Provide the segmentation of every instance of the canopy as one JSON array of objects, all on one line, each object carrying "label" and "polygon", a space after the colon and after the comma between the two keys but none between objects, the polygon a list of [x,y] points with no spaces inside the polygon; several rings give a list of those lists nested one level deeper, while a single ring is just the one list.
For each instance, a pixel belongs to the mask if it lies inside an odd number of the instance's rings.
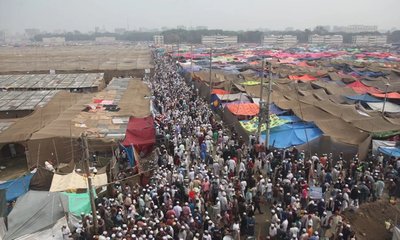
[{"label": "canopy", "polygon": [[[257,131],[258,127],[259,119],[258,117],[254,117],[252,120],[248,121],[240,121],[241,126],[248,132],[249,132],[253,133]],[[273,114],[272,114],[269,116],[270,120],[270,127],[271,129],[284,124],[288,122],[287,120],[283,120],[281,119],[277,116]],[[261,131],[266,131],[266,123],[262,123],[261,127]]]},{"label": "canopy", "polygon": [[[312,123],[295,123],[291,124],[285,124],[272,129],[270,133],[270,139],[269,144],[273,147],[282,149],[283,148],[287,148],[300,145],[307,143],[307,141],[311,141],[319,137],[323,134],[321,130]],[[265,142],[266,134],[262,134],[262,142]]]},{"label": "canopy", "polygon": [[127,128],[125,138],[122,144],[125,146],[134,146],[137,151],[139,152],[140,156],[145,156],[152,152],[154,145],[156,141],[155,137],[155,133],[154,120],[152,116],[147,116],[149,117],[142,118],[130,117]]},{"label": "canopy", "polygon": [[31,234],[27,234],[16,239],[14,240],[41,240],[45,239],[58,240],[62,240],[64,239],[61,230],[62,226],[66,226],[68,225],[67,220],[64,216],[63,218],[59,219],[52,227],[41,231],[36,232]]},{"label": "canopy", "polygon": [[376,88],[372,87],[369,87],[362,83],[362,82],[358,80],[352,83],[347,85],[347,87],[349,87],[353,89],[356,93],[363,94],[367,93],[374,94],[378,94],[382,92]]},{"label": "canopy", "polygon": [[[50,192],[66,191],[70,190],[81,189],[86,189],[87,187],[87,179],[85,176],[77,174],[74,170],[72,173],[64,175],[56,174],[54,174],[50,190]],[[96,175],[92,177],[92,182],[93,186],[97,187],[99,186],[106,185],[107,183],[107,176],[106,172],[101,174],[96,174]]]},{"label": "canopy", "polygon": [[309,75],[307,74],[300,76],[293,75],[289,75],[289,79],[294,80],[309,81],[313,81],[317,80],[317,78]]},{"label": "canopy", "polygon": [[27,175],[20,177],[16,179],[10,180],[1,184],[0,185],[0,189],[5,189],[6,191],[6,200],[8,201],[12,201],[16,199],[27,192],[29,189],[30,182],[34,174],[32,173],[27,174]]},{"label": "canopy", "polygon": [[400,157],[400,148],[398,147],[382,147],[382,146],[378,148],[378,151],[383,153],[384,154],[389,156]]},{"label": "canopy", "polygon": [[59,193],[55,193],[40,191],[30,191],[18,199],[14,207],[8,216],[8,231],[6,234],[5,239],[14,239],[25,235],[34,233],[51,227],[60,219],[64,216],[63,202]]},{"label": "canopy", "polygon": [[[396,113],[400,112],[400,106],[396,104],[390,102],[386,102],[384,111],[387,112],[392,113]],[[368,102],[367,105],[372,109],[378,111],[382,111],[384,103],[382,102]]]},{"label": "canopy", "polygon": [[[274,114],[278,115],[286,113],[288,111],[285,111],[280,108],[273,103],[272,102],[269,106],[269,112],[270,114]],[[257,104],[258,106],[259,104],[260,98],[252,98],[253,102]]]},{"label": "canopy", "polygon": [[74,215],[79,217],[82,212],[86,214],[90,213],[91,209],[89,192],[85,192],[87,193],[79,193],[81,194],[73,193],[62,193],[67,197],[68,201],[68,211]]},{"label": "canopy", "polygon": [[346,98],[350,99],[350,100],[366,102],[380,102],[382,101],[378,99],[373,97],[368,94],[361,94],[363,95],[358,95],[346,96]]},{"label": "canopy", "polygon": [[[400,99],[400,93],[394,92],[390,92],[392,93],[387,93],[387,96],[386,97],[389,99]],[[373,95],[373,96],[381,98],[385,98],[385,94],[386,95],[385,93],[379,94],[380,93],[371,94]]]},{"label": "canopy", "polygon": [[254,116],[258,114],[259,112],[259,107],[257,104],[253,103],[241,103],[239,104],[230,104],[226,106],[230,112],[231,112],[235,115],[250,116]]},{"label": "canopy", "polygon": [[231,92],[221,89],[213,89],[211,93],[212,94],[216,94],[221,95],[228,94]]}]

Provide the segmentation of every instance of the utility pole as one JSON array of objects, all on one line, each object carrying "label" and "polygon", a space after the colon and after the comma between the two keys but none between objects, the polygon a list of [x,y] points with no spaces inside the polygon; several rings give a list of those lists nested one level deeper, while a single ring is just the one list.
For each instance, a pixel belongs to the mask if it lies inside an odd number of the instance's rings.
[{"label": "utility pole", "polygon": [[382,116],[384,116],[385,104],[386,106],[387,98],[388,88],[390,85],[391,84],[387,83],[385,85],[385,96],[383,105],[382,110]]},{"label": "utility pole", "polygon": [[269,113],[270,115],[269,107],[271,103],[272,84],[272,62],[269,62],[269,70],[268,68],[269,76],[268,91],[268,95],[266,107],[266,113],[267,117],[266,124],[267,124],[266,129],[266,149],[269,150],[269,146],[270,128],[270,120]]},{"label": "utility pole", "polygon": [[263,121],[263,110],[264,106],[263,97],[264,79],[264,74],[265,62],[263,57],[262,62],[261,80],[260,92],[259,109],[258,124],[257,135],[257,139],[260,143],[261,141],[261,129]]},{"label": "utility pole", "polygon": [[90,155],[88,146],[87,135],[88,134],[84,133],[82,135],[82,141],[85,152],[84,161],[84,166],[86,174],[88,184],[88,188],[90,199],[91,208],[93,221],[94,227],[94,234],[97,234],[98,228],[98,222],[96,212],[95,202],[93,190],[92,181],[91,175],[89,167],[89,161]]},{"label": "utility pole", "polygon": [[213,89],[212,74],[212,46],[210,49],[210,59],[209,70],[209,74],[210,90],[210,97]]}]

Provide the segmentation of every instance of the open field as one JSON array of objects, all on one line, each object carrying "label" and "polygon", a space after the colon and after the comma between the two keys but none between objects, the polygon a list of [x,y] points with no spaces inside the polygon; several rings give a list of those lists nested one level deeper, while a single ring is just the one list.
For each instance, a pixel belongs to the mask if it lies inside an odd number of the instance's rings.
[{"label": "open field", "polygon": [[81,70],[120,70],[141,69],[152,68],[150,50],[146,46],[132,45],[81,45],[77,46],[34,46],[12,47],[0,47],[0,73],[11,72],[47,71],[51,69],[66,71]]}]

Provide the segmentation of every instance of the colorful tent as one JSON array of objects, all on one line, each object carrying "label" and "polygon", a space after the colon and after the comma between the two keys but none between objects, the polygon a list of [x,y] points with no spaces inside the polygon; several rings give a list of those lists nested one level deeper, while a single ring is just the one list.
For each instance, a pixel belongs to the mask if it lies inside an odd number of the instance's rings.
[{"label": "colorful tent", "polygon": [[213,89],[211,93],[212,94],[216,94],[221,95],[230,94],[230,92],[222,89]]},{"label": "colorful tent", "polygon": [[[387,95],[386,97],[389,99],[400,99],[400,93],[394,92],[390,92],[392,93],[387,93]],[[376,94],[371,94],[374,96],[380,98],[385,98],[386,93],[385,95],[385,93],[374,93]]]},{"label": "colorful tent", "polygon": [[389,156],[400,157],[400,148],[398,147],[380,147],[379,146],[378,151],[384,154]]},{"label": "colorful tent", "polygon": [[86,214],[90,213],[91,209],[89,192],[86,193],[78,193],[80,194],[74,193],[61,193],[63,194],[67,197],[68,201],[68,211],[74,215],[79,217],[82,212]]},{"label": "colorful tent", "polygon": [[29,173],[29,174],[23,176],[16,179],[10,180],[6,182],[0,184],[0,189],[5,189],[6,191],[6,200],[8,201],[12,201],[16,199],[27,192],[28,192],[31,179],[32,178],[34,174],[33,173]]},{"label": "colorful tent", "polygon": [[[248,132],[253,133],[255,133],[258,129],[258,123],[259,119],[258,117],[254,117],[252,120],[248,121],[240,121],[241,126]],[[287,120],[280,119],[279,117],[274,114],[272,114],[269,116],[270,120],[270,127],[271,129],[284,124],[288,122]],[[266,131],[266,123],[263,123],[261,126],[261,132]]]},{"label": "colorful tent", "polygon": [[373,97],[368,94],[364,94],[360,95],[356,95],[348,96],[345,97],[351,100],[365,102],[381,102],[381,100]]},{"label": "colorful tent", "polygon": [[[271,129],[270,136],[269,145],[275,148],[279,148],[280,149],[295,146],[301,145],[307,143],[307,141],[311,141],[319,137],[323,134],[321,130],[316,126],[312,123],[295,123],[291,124],[285,124]],[[264,143],[267,135],[266,134],[262,134],[261,138]]]},{"label": "colorful tent", "polygon": [[293,75],[289,75],[289,79],[293,80],[308,81],[312,81],[317,80],[317,78],[309,75],[307,74],[300,76]]},{"label": "colorful tent", "polygon": [[356,93],[363,94],[367,93],[372,94],[382,93],[381,91],[376,88],[367,86],[360,81],[358,80],[352,83],[347,85],[347,87],[349,87],[353,89]]},{"label": "colorful tent", "polygon": [[149,117],[142,118],[130,117],[127,128],[124,141],[121,143],[125,146],[134,146],[134,147],[142,157],[147,155],[152,152],[154,145],[156,141],[155,137],[155,133],[154,120],[152,116],[147,116]]},{"label": "colorful tent", "polygon": [[241,103],[239,104],[230,104],[226,106],[230,112],[231,112],[235,115],[248,116],[254,116],[258,114],[259,112],[259,107],[257,104],[253,103]]}]

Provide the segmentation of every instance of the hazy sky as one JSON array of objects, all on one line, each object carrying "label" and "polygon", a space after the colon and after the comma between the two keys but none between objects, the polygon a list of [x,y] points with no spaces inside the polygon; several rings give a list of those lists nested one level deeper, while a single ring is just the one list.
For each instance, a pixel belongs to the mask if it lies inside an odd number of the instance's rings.
[{"label": "hazy sky", "polygon": [[131,30],[141,27],[149,28],[174,27],[179,25],[192,26],[206,26],[210,29],[215,28],[233,30],[243,30],[259,28],[280,29],[287,27],[302,29],[319,25],[348,25],[355,24],[378,25],[379,29],[389,29],[393,27],[400,28],[400,0],[0,0],[0,29],[22,32],[26,28],[38,28],[42,30],[52,31],[58,29],[88,31],[93,31],[95,26],[104,27],[111,32],[117,27],[129,28]]}]

